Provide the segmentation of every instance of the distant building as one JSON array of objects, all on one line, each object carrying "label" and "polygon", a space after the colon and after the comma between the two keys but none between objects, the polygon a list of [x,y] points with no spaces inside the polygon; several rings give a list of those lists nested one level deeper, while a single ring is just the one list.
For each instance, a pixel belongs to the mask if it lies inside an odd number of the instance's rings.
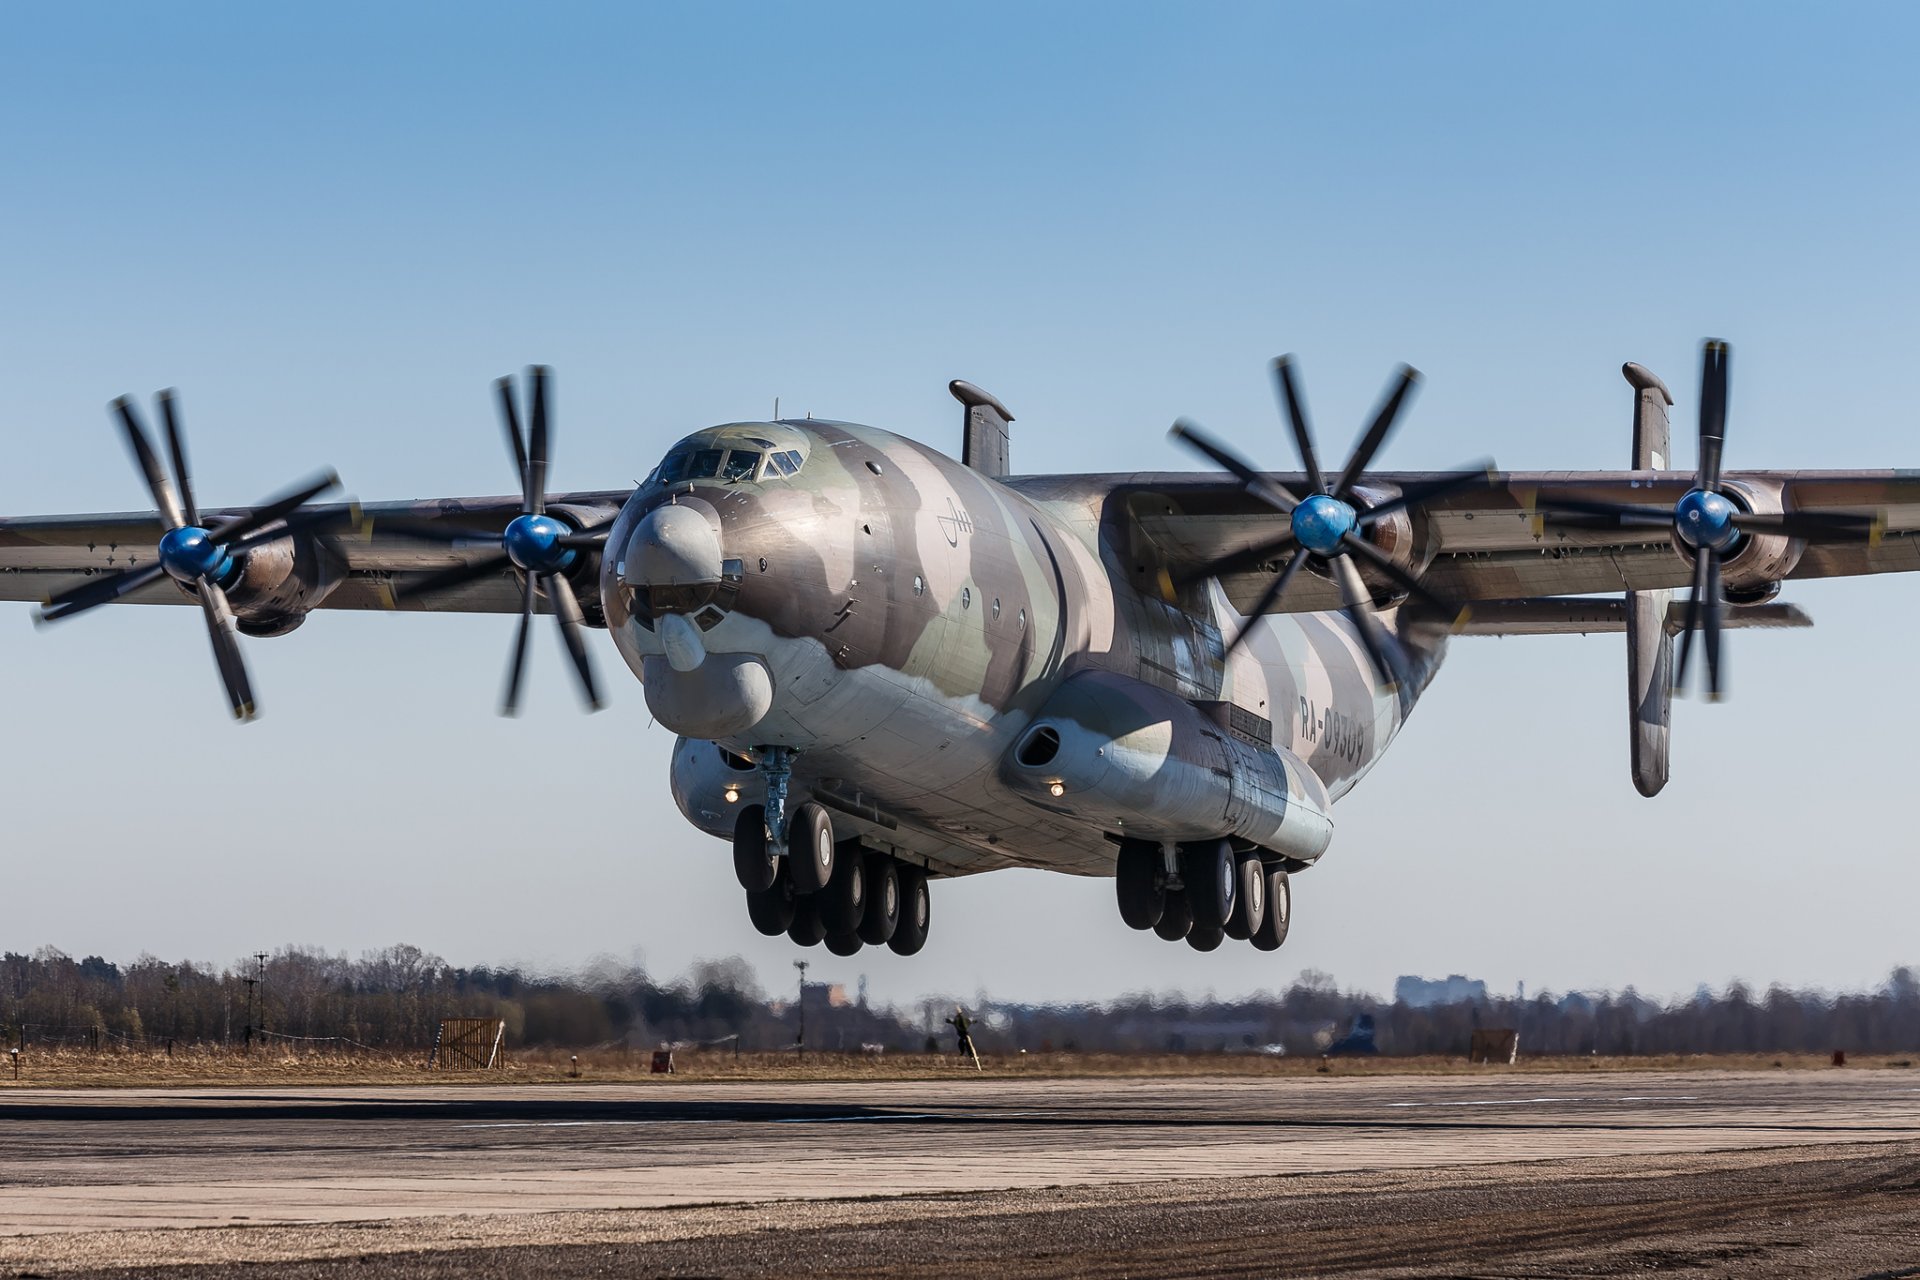
[{"label": "distant building", "polygon": [[1455,974],[1440,980],[1408,975],[1399,977],[1396,981],[1394,990],[1396,1002],[1413,1007],[1426,1007],[1483,1001],[1488,997],[1485,981],[1470,979],[1463,975]]}]

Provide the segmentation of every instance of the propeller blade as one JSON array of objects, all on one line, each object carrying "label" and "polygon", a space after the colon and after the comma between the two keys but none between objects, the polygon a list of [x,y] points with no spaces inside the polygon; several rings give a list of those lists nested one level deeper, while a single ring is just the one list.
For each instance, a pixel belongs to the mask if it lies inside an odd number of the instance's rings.
[{"label": "propeller blade", "polygon": [[500,711],[501,715],[511,717],[517,715],[519,694],[527,657],[532,622],[535,611],[535,578],[530,574],[525,577],[523,603],[506,687]]},{"label": "propeller blade", "polygon": [[356,503],[347,507],[309,508],[295,510],[276,528],[261,529],[225,544],[229,555],[239,555],[263,545],[300,532],[326,530],[332,532],[346,532],[361,526],[364,520]]},{"label": "propeller blade", "polygon": [[1702,388],[1699,415],[1699,467],[1695,487],[1711,492],[1719,491],[1727,409],[1730,349],[1726,343],[1718,340],[1708,340],[1703,347]]},{"label": "propeller blade", "polygon": [[1493,488],[1496,471],[1492,461],[1488,460],[1476,469],[1464,470],[1428,481],[1403,485],[1401,495],[1359,513],[1358,524],[1363,528],[1388,515],[1407,508],[1416,509],[1450,494],[1474,488]]},{"label": "propeller blade", "polygon": [[1253,608],[1245,615],[1246,621],[1223,652],[1223,661],[1242,645],[1249,637],[1258,618],[1275,609],[1284,596],[1295,575],[1307,558],[1307,554],[1302,550],[1291,557],[1285,566],[1254,604]]},{"label": "propeller blade", "polygon": [[1468,606],[1445,598],[1424,585],[1419,579],[1370,542],[1355,533],[1347,533],[1342,539],[1342,543],[1350,552],[1359,554],[1377,567],[1415,598],[1435,609],[1453,626],[1463,623],[1470,614]]},{"label": "propeller blade", "polygon": [[1873,542],[1885,533],[1885,515],[1831,512],[1794,512],[1761,515],[1737,511],[1733,518],[1734,525],[1744,532],[1772,532],[1811,542]]},{"label": "propeller blade", "polygon": [[506,570],[511,564],[510,558],[502,552],[471,563],[456,565],[433,573],[415,582],[396,587],[394,593],[395,603],[415,599],[422,599]]},{"label": "propeller blade", "polygon": [[1266,501],[1284,514],[1291,513],[1299,500],[1282,486],[1256,470],[1237,455],[1211,438],[1196,425],[1182,418],[1175,423],[1170,432],[1171,438],[1186,444],[1241,480],[1249,492]]},{"label": "propeller blade", "polygon": [[1275,359],[1273,365],[1298,453],[1306,472],[1310,489],[1315,493],[1326,493],[1326,485],[1314,448],[1310,426],[1300,399],[1292,370],[1293,358],[1290,354]]},{"label": "propeller blade", "polygon": [[1722,695],[1721,668],[1721,641],[1725,606],[1722,598],[1720,552],[1708,550],[1702,557],[1707,563],[1707,593],[1704,609],[1705,635],[1704,644],[1707,673],[1707,701],[1719,701]]},{"label": "propeller blade", "polygon": [[1215,558],[1182,575],[1177,584],[1182,586],[1247,570],[1265,564],[1295,545],[1295,537],[1290,531],[1258,545]]},{"label": "propeller blade", "polygon": [[170,388],[158,393],[157,399],[167,438],[174,477],[182,503],[185,523],[198,526],[200,521],[191,483],[184,442],[175,407],[176,391]]},{"label": "propeller blade", "polygon": [[1340,585],[1344,602],[1344,611],[1352,622],[1372,662],[1380,687],[1397,693],[1401,685],[1400,665],[1391,648],[1392,642],[1383,632],[1371,606],[1371,597],[1351,557],[1343,555],[1334,558],[1331,563]]},{"label": "propeller blade", "polygon": [[547,378],[549,370],[544,366],[536,365],[530,369],[532,405],[527,468],[525,479],[525,511],[530,514],[543,514],[545,506],[548,462],[549,431]]},{"label": "propeller blade", "polygon": [[599,711],[603,705],[598,694],[589,655],[584,638],[584,618],[577,597],[569,580],[561,573],[546,577],[545,585],[562,633],[562,637],[577,674],[583,694],[590,710]]},{"label": "propeller blade", "polygon": [[166,528],[170,530],[184,526],[185,521],[179,502],[142,425],[130,397],[122,396],[111,402],[109,408],[118,415],[128,445],[141,472]]},{"label": "propeller blade", "polygon": [[1682,627],[1680,651],[1674,665],[1673,689],[1676,694],[1685,692],[1694,637],[1701,624],[1701,614],[1707,593],[1711,552],[1704,551],[1696,556],[1692,586]]},{"label": "propeller blade", "polygon": [[509,377],[501,377],[494,382],[501,408],[502,418],[516,466],[516,475],[520,479],[524,493],[527,479],[528,459],[525,441],[514,393],[513,380]]},{"label": "propeller blade", "polygon": [[219,586],[203,579],[197,585],[219,672],[235,717],[244,722],[254,718],[256,709],[247,672],[237,639],[235,619],[224,592]]},{"label": "propeller blade", "polygon": [[331,471],[327,471],[247,514],[222,523],[209,531],[216,542],[225,543],[241,538],[289,515],[319,494],[339,485],[339,477]]},{"label": "propeller blade", "polygon": [[1406,400],[1420,380],[1420,374],[1410,366],[1402,364],[1399,368],[1396,379],[1377,411],[1374,419],[1356,447],[1332,492],[1333,497],[1344,500],[1385,443]]},{"label": "propeller blade", "polygon": [[37,615],[37,621],[50,622],[74,615],[121,598],[165,576],[163,567],[157,562],[121,571],[106,577],[93,577],[48,598]]}]

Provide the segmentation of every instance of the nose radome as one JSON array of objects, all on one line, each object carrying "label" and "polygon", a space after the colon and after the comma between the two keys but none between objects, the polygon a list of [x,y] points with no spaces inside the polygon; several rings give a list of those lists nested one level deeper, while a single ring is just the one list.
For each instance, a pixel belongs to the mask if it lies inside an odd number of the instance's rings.
[{"label": "nose radome", "polygon": [[688,507],[669,505],[656,508],[645,515],[635,528],[626,549],[622,578],[633,587],[655,588],[719,583],[724,568],[720,540],[708,519],[698,511]]}]

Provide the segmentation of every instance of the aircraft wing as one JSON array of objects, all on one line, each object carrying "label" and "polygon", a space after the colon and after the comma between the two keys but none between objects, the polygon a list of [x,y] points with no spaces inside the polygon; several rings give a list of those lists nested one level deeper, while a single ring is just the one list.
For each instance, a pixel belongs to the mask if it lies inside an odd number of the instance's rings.
[{"label": "aircraft wing", "polygon": [[[1692,486],[1692,472],[1491,473],[1485,484],[1440,497],[1406,527],[1408,565],[1434,590],[1461,603],[1688,587],[1690,567],[1673,549],[1668,528],[1596,530],[1547,529],[1535,518],[1536,504],[1584,500],[1671,506]],[[1288,519],[1229,475],[1178,473],[1105,477],[1107,513],[1130,527],[1132,570],[1147,581],[1163,571],[1174,583],[1223,556],[1257,547],[1288,531]],[[1728,472],[1727,482],[1778,502],[1784,511],[1859,514],[1876,518],[1875,537],[1857,542],[1806,546],[1786,575],[1790,579],[1920,571],[1920,471],[1869,471]],[[1284,553],[1219,578],[1231,602],[1243,611],[1252,607],[1287,558]],[[1311,573],[1299,575],[1282,603],[1288,613],[1336,609],[1342,604],[1335,584]],[[1438,474],[1369,474],[1363,488],[1370,505],[1389,500],[1404,487],[1439,480]],[[1269,478],[1295,493],[1305,492],[1305,477],[1278,473]],[[1043,481],[1026,488],[1037,497],[1067,497]]]},{"label": "aircraft wing", "polygon": [[[311,570],[329,585],[318,607],[332,609],[401,609],[438,612],[521,613],[522,581],[509,569],[427,597],[395,601],[395,588],[456,565],[476,562],[499,553],[498,533],[521,511],[522,498],[513,496],[393,502],[361,507],[337,504],[314,507],[319,522],[299,539],[310,546],[314,561]],[[152,562],[163,527],[156,512],[0,518],[0,600],[39,602],[94,575]],[[583,529],[615,515],[630,494],[627,490],[550,495],[547,505]],[[121,597],[121,603],[197,604],[195,599],[164,578]],[[494,534],[493,540],[446,543],[408,535],[408,530],[433,525]],[[246,507],[203,512],[209,524],[245,513]],[[536,607],[548,611],[543,598]]]}]

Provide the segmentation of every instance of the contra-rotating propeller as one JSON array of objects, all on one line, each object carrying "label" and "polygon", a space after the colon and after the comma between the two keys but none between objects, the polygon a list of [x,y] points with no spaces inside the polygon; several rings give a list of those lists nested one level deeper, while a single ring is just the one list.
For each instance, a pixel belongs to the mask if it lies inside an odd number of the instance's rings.
[{"label": "contra-rotating propeller", "polygon": [[114,601],[168,576],[196,593],[203,611],[219,671],[236,719],[253,719],[256,708],[226,591],[239,580],[248,550],[299,530],[338,519],[340,511],[309,508],[308,501],[340,483],[330,470],[252,510],[210,526],[203,524],[193,492],[174,390],[158,393],[156,403],[165,428],[173,475],[170,481],[129,396],[119,397],[108,406],[121,425],[129,449],[154,501],[163,530],[155,560],[87,580],[46,600],[38,616],[43,622],[66,618]]},{"label": "contra-rotating propeller", "polygon": [[1708,699],[1721,697],[1720,645],[1725,609],[1721,583],[1723,559],[1737,551],[1746,533],[1777,534],[1813,543],[1868,541],[1875,535],[1879,524],[1874,516],[1833,512],[1753,513],[1738,504],[1721,482],[1728,397],[1730,348],[1724,341],[1708,340],[1703,345],[1698,467],[1694,484],[1672,507],[1556,498],[1536,503],[1542,527],[1585,530],[1670,529],[1693,554],[1693,581],[1683,626],[1681,647],[1673,677],[1675,690],[1684,693],[1694,634],[1703,630]]},{"label": "contra-rotating propeller", "polygon": [[523,604],[500,713],[516,715],[535,609],[537,588],[546,591],[589,710],[598,711],[602,707],[585,641],[583,612],[567,573],[580,553],[604,546],[612,520],[579,531],[545,511],[549,449],[548,367],[535,365],[529,368],[529,430],[523,434],[512,377],[501,377],[495,384],[503,421],[522,487],[523,511],[500,532],[441,527],[437,522],[405,525],[402,531],[410,536],[453,543],[494,542],[502,548],[495,555],[435,573],[395,593],[402,598],[420,598],[453,589],[512,567],[524,576]]},{"label": "contra-rotating propeller", "polygon": [[[1437,594],[1362,535],[1362,531],[1399,510],[1416,511],[1447,494],[1486,483],[1490,464],[1402,487],[1399,496],[1367,508],[1354,492],[1395,426],[1398,415],[1421,376],[1410,366],[1402,365],[1344,468],[1331,480],[1323,474],[1295,380],[1292,356],[1282,356],[1272,363],[1296,448],[1306,473],[1308,493],[1299,497],[1185,420],[1177,422],[1170,433],[1240,479],[1248,491],[1290,518],[1287,531],[1263,543],[1216,559],[1195,569],[1189,579],[1215,578],[1255,567],[1291,551],[1285,566],[1246,615],[1251,619],[1276,609],[1302,566],[1311,558],[1327,564],[1339,583],[1345,610],[1366,647],[1382,684],[1399,687],[1406,676],[1399,652],[1373,612],[1371,595],[1353,561],[1356,555],[1452,623],[1465,617],[1464,607]],[[1229,653],[1243,643],[1253,628],[1243,628],[1228,648]]]}]

